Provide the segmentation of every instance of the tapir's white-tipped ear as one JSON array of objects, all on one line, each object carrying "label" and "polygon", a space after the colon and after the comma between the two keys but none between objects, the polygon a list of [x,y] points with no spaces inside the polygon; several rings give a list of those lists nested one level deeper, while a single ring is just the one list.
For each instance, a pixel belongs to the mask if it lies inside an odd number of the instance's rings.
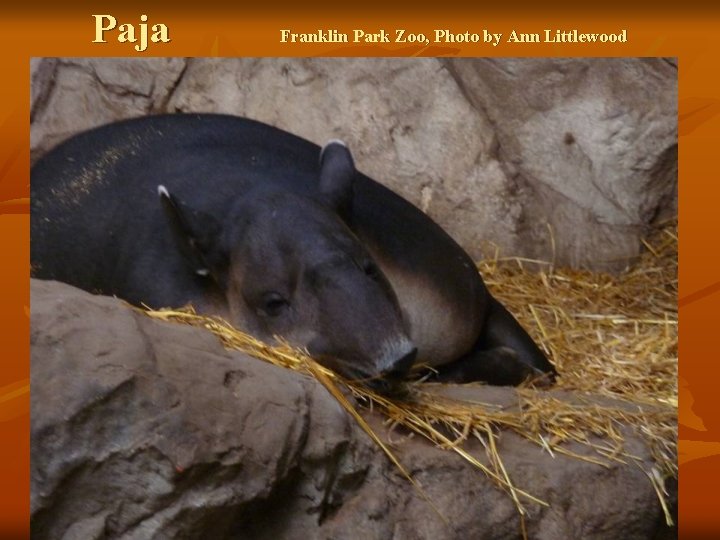
[{"label": "tapir's white-tipped ear", "polygon": [[339,139],[329,139],[326,143],[321,150],[319,158],[320,163],[322,164],[324,155],[329,146],[335,145],[339,145],[347,149],[347,144],[343,141]]},{"label": "tapir's white-tipped ear", "polygon": [[220,225],[213,216],[202,211],[187,207],[184,203],[172,196],[164,185],[158,185],[157,190],[159,201],[177,247],[196,275],[204,277],[211,277],[219,283],[224,279],[223,274],[225,270],[226,257],[217,247],[221,229]]},{"label": "tapir's white-tipped ear", "polygon": [[331,139],[320,152],[320,169],[319,188],[330,204],[340,215],[346,214],[350,206],[353,190],[352,186],[356,171],[353,158],[347,146],[341,141]]}]

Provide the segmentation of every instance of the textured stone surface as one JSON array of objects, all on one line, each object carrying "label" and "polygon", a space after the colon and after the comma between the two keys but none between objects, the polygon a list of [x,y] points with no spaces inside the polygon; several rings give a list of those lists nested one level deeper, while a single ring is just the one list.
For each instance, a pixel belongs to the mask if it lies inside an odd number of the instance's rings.
[{"label": "textured stone surface", "polygon": [[501,247],[504,254],[531,256],[558,263],[619,270],[642,249],[639,240],[658,218],[676,213],[677,163],[677,65],[665,59],[583,59],[279,58],[134,59],[32,59],[32,150],[34,158],[59,141],[80,130],[117,119],[158,112],[224,112],[259,119],[320,143],[338,137],[348,141],[361,170],[402,194],[436,219],[476,258],[493,253],[491,243]]},{"label": "textured stone surface", "polygon": [[633,256],[639,249],[639,233],[646,232],[643,226],[676,213],[677,181],[677,65],[662,59],[450,59],[446,64],[470,102],[486,113],[497,138],[497,157],[509,178],[528,191],[523,207],[526,213],[530,253],[543,258],[552,247],[547,226],[553,230],[556,251],[562,261],[577,266],[613,266]]},{"label": "textured stone surface", "polygon": [[[364,413],[378,433],[391,442],[400,459],[422,485],[446,524],[320,385],[307,377],[222,348],[216,338],[204,330],[152,320],[113,298],[94,296],[63,284],[33,280],[31,323],[31,526],[34,539],[164,538],[197,539],[453,539],[518,539],[520,523],[512,500],[459,457],[387,427],[375,414]],[[674,534],[662,524],[660,505],[643,471],[634,464],[605,468],[562,456],[553,457],[512,433],[501,433],[498,447],[515,484],[550,503],[549,509],[529,504],[528,533],[533,540],[584,539],[647,539]],[[513,389],[450,386],[447,391],[462,391],[480,402],[513,403]],[[648,451],[635,437],[628,435],[627,451],[649,462]],[[485,460],[477,440],[467,448]]]}]

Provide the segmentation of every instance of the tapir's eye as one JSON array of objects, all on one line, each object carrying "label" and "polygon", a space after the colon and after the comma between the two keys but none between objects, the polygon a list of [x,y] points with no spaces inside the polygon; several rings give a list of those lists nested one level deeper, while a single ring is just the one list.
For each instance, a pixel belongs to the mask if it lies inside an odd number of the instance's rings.
[{"label": "tapir's eye", "polygon": [[289,301],[280,294],[276,292],[268,292],[263,295],[261,305],[259,309],[263,315],[271,317],[278,317],[289,305]]},{"label": "tapir's eye", "polygon": [[378,280],[380,276],[380,271],[378,267],[374,262],[368,260],[363,263],[362,268],[365,274],[369,277],[374,280]]}]

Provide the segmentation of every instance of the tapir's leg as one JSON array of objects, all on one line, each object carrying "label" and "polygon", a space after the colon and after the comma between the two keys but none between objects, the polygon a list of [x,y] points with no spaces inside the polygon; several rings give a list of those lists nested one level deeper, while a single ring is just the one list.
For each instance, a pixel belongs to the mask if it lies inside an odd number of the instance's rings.
[{"label": "tapir's leg", "polygon": [[497,347],[489,350],[476,349],[459,359],[445,366],[441,366],[438,370],[436,380],[443,382],[457,382],[461,383],[479,381],[486,382],[493,385],[518,385],[526,380],[539,377],[539,372],[527,364],[519,360],[517,353],[508,347]]},{"label": "tapir's leg", "polygon": [[529,378],[548,383],[553,382],[557,374],[554,367],[519,323],[499,302],[490,296],[488,300],[488,309],[482,334],[472,351],[458,360],[439,369],[438,380],[456,382],[483,381],[497,385],[517,385]]},{"label": "tapir's leg", "polygon": [[557,375],[554,367],[525,330],[500,302],[490,296],[487,316],[479,344],[481,349],[490,349],[500,346],[508,347],[517,352],[520,360],[543,373],[548,373],[553,376]]}]

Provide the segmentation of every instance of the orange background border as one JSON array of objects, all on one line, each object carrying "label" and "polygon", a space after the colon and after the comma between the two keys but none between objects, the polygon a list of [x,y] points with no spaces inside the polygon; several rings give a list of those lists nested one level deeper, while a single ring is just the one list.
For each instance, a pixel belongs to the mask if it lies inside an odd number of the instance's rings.
[{"label": "orange background border", "polygon": [[[139,23],[139,14],[147,13],[150,24],[164,22],[170,29],[171,43],[151,46],[144,54],[136,53],[128,43],[93,44],[94,26],[92,15],[98,7],[41,6],[36,2],[27,12],[21,6],[0,16],[0,55],[5,74],[0,90],[0,241],[4,255],[0,271],[3,293],[0,297],[0,327],[4,334],[0,387],[0,538],[28,537],[29,501],[29,58],[33,56],[291,56],[337,55],[346,56],[675,56],[679,58],[680,242],[681,379],[680,384],[680,538],[720,537],[720,515],[717,504],[720,481],[720,415],[716,409],[720,369],[713,359],[716,352],[710,341],[717,330],[715,312],[720,306],[720,256],[713,251],[720,233],[717,204],[720,199],[720,178],[711,162],[718,154],[720,126],[720,56],[717,52],[718,11],[688,3],[680,7],[651,5],[603,14],[562,7],[512,5],[517,14],[483,6],[440,13],[440,8],[414,6],[376,9],[333,4],[313,8],[272,4],[272,14],[248,6],[222,8],[203,4],[203,12],[161,2],[136,8],[126,2],[118,10],[105,4],[102,10],[123,22]],[[454,31],[537,32],[550,28],[616,32],[627,28],[629,40],[627,44],[502,44],[497,47],[461,44],[423,48],[404,45],[295,45],[278,43],[281,27],[309,33],[319,28],[386,30],[398,28],[429,34],[435,28],[449,28]]]}]

